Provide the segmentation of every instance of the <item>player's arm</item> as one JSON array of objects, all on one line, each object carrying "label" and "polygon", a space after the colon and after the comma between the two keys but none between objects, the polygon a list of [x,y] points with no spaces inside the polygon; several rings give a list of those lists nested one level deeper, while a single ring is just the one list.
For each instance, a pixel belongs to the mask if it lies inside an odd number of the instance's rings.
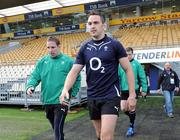
[{"label": "player's arm", "polygon": [[127,57],[122,57],[124,58],[119,59],[119,61],[121,65],[121,66],[124,70],[126,73],[126,75],[128,83],[129,89],[130,97],[135,98],[136,96],[135,90],[134,79],[134,75],[129,61]]},{"label": "player's arm", "polygon": [[175,90],[178,94],[179,90],[179,79],[177,74],[175,73],[177,72],[174,72],[175,78]]},{"label": "player's arm", "polygon": [[129,96],[127,100],[127,106],[129,111],[134,111],[136,106],[136,101],[137,103],[136,98],[135,87],[134,82],[135,84],[134,79],[134,75],[132,69],[132,68],[129,61],[127,57],[122,57],[124,58],[119,59],[119,61],[122,67],[126,73],[128,83],[129,91]]},{"label": "player's arm", "polygon": [[163,73],[161,73],[159,79],[158,80],[158,84],[157,93],[161,93],[160,87],[163,80]]},{"label": "player's arm", "polygon": [[60,99],[60,103],[66,105],[68,105],[67,100],[69,100],[69,91],[73,86],[80,72],[83,67],[83,65],[78,64],[74,64],[67,76],[65,82],[64,87],[61,94]]},{"label": "player's arm", "polygon": [[26,94],[31,95],[34,91],[36,86],[40,83],[41,79],[39,66],[39,62],[38,62],[35,67],[35,68],[32,73],[29,79],[27,84],[26,85]]},{"label": "player's arm", "polygon": [[117,41],[115,47],[116,56],[119,58],[119,62],[124,71],[125,71],[128,83],[129,90],[130,94],[130,97],[135,98],[136,96],[135,92],[134,77],[133,71],[131,67],[131,65],[129,61],[125,50],[123,46],[120,42]]}]

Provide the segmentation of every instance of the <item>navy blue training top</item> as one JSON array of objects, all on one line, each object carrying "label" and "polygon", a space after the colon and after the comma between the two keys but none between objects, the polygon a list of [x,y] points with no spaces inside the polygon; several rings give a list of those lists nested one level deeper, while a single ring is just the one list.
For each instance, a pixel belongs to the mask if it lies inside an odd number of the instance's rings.
[{"label": "navy blue training top", "polygon": [[111,38],[106,35],[103,39],[97,41],[93,40],[92,39],[82,44],[80,49],[76,58],[75,64],[79,64],[84,65],[86,66],[87,84],[88,87],[87,90],[88,99],[109,99],[120,96],[119,90],[119,86],[118,69],[119,59],[127,56],[125,49],[123,47],[118,41]]}]

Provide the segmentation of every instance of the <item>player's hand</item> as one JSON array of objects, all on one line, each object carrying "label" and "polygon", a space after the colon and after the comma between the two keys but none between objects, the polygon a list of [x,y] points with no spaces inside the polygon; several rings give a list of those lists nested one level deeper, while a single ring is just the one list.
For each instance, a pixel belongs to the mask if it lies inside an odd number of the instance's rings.
[{"label": "player's hand", "polygon": [[129,96],[127,100],[127,103],[128,111],[134,111],[136,107],[137,99],[136,101],[136,96]]},{"label": "player's hand", "polygon": [[27,95],[32,95],[34,91],[34,87],[29,87],[26,92]]},{"label": "player's hand", "polygon": [[144,97],[148,94],[144,92],[141,92],[141,96]]},{"label": "player's hand", "polygon": [[158,94],[161,94],[161,90],[159,88],[157,91]]},{"label": "player's hand", "polygon": [[179,87],[176,87],[175,90],[178,94],[179,91]]},{"label": "player's hand", "polygon": [[69,94],[69,92],[67,90],[63,89],[61,94],[59,98],[60,104],[68,106],[69,104],[70,99]]}]

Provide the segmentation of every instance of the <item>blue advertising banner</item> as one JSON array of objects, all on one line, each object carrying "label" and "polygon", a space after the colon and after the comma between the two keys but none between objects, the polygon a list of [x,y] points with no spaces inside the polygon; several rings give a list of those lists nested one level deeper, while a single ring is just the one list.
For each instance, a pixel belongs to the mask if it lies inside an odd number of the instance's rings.
[{"label": "blue advertising banner", "polygon": [[33,35],[33,31],[31,30],[26,30],[28,31],[16,32],[14,34],[15,37],[20,36],[22,36]]},{"label": "blue advertising banner", "polygon": [[88,4],[85,4],[85,11],[93,10],[106,8],[118,6],[122,5],[126,5],[136,3],[143,2],[143,0],[113,0],[109,1],[104,1],[96,2]]},{"label": "blue advertising banner", "polygon": [[47,11],[36,12],[25,14],[25,20],[32,20],[42,18],[48,17],[52,16],[52,11],[51,11],[45,10]]},{"label": "blue advertising banner", "polygon": [[59,32],[60,31],[64,31],[75,30],[79,29],[79,25],[68,25],[64,26],[60,26],[56,27],[56,31]]},{"label": "blue advertising banner", "polygon": [[98,2],[87,4],[85,4],[85,11],[93,10],[107,8],[116,6],[116,1],[112,1],[110,4],[110,1],[104,1],[106,2],[100,1],[102,2]]},{"label": "blue advertising banner", "polygon": [[115,0],[117,5],[128,5],[130,4],[143,2],[146,0]]}]

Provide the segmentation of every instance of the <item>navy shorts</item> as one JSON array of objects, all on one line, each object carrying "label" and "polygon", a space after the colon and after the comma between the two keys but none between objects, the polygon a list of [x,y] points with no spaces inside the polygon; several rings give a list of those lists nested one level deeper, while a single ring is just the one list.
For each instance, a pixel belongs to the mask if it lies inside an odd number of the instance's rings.
[{"label": "navy shorts", "polygon": [[108,114],[113,114],[118,116],[119,114],[120,102],[120,98],[118,97],[110,99],[108,99],[91,100],[89,98],[88,102],[88,106],[90,118],[92,120],[97,120],[101,119],[101,115]]}]

